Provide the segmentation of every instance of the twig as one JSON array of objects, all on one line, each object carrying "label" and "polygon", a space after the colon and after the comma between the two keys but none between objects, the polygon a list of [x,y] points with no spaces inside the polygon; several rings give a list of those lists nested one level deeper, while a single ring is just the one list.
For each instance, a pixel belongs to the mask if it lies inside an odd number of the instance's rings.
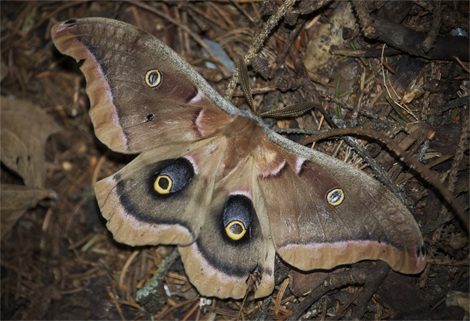
[{"label": "twig", "polygon": [[197,301],[196,304],[190,309],[191,310],[187,312],[185,316],[182,320],[183,321],[187,321],[191,316],[197,309],[199,307],[199,303]]},{"label": "twig", "polygon": [[455,108],[461,107],[465,105],[469,106],[470,104],[470,96],[465,96],[453,100],[448,102],[443,105],[437,107],[434,112],[435,115],[441,115],[446,111]]},{"label": "twig", "polygon": [[317,0],[313,1],[305,1],[301,2],[300,7],[291,11],[292,14],[305,15],[309,14],[314,11],[324,6],[330,2],[330,0]]},{"label": "twig", "polygon": [[223,64],[218,58],[212,51],[208,45],[194,32],[187,26],[173,18],[158,10],[143,3],[130,0],[124,0],[124,2],[127,2],[139,7],[156,14],[161,17],[167,20],[181,28],[187,32],[201,47],[205,49],[212,59],[214,59],[217,63],[218,67],[224,75],[226,77],[230,77],[231,73],[225,68]]},{"label": "twig", "polygon": [[438,1],[434,1],[433,18],[431,29],[426,38],[423,42],[423,48],[424,52],[428,52],[432,49],[434,41],[435,41],[438,35],[439,29],[440,31],[441,11],[441,1],[439,0]]},{"label": "twig", "polygon": [[[272,29],[277,25],[279,21],[294,4],[298,0],[286,0],[279,9],[277,13],[269,18],[258,36],[253,44],[252,44],[244,58],[246,65],[253,58],[260,49],[269,35]],[[232,75],[232,78],[227,87],[225,97],[226,100],[231,101],[233,93],[238,81],[238,71]]]},{"label": "twig", "polygon": [[[406,108],[394,100],[393,99],[391,94],[388,88],[387,83],[385,77],[386,72],[383,68],[384,64],[383,55],[383,53],[381,57],[381,65],[382,69],[383,83],[387,91],[389,98],[389,100],[387,96],[387,100],[391,105],[400,117],[406,122],[410,122],[409,120],[396,106],[398,106],[403,109],[407,110],[415,119],[419,119],[407,108]],[[385,44],[382,46],[382,54],[386,45]],[[396,105],[395,107],[393,103],[397,104]],[[398,97],[398,94],[395,95]],[[387,75],[388,77],[388,72]]]},{"label": "twig", "polygon": [[262,304],[260,312],[256,319],[256,321],[262,321],[270,319],[267,317],[269,306],[272,300],[272,298],[271,296],[267,296],[269,297],[265,298]]},{"label": "twig", "polygon": [[372,39],[376,39],[379,35],[379,33],[375,27],[372,19],[370,15],[366,10],[366,8],[362,2],[360,1],[352,1],[352,3],[359,19],[360,24],[363,32],[366,37]]},{"label": "twig", "polygon": [[413,0],[411,1],[418,5],[425,9],[425,10],[432,11],[433,8],[432,3],[429,2],[424,0]]},{"label": "twig", "polygon": [[[441,36],[437,37],[433,47],[427,54],[418,44],[422,44],[426,36],[425,33],[415,31],[400,24],[391,22],[376,15],[372,14],[375,28],[380,31],[377,40],[381,41],[395,48],[414,56],[423,57],[429,59],[451,60],[454,55],[467,62],[469,58],[468,51],[468,39],[464,37],[447,37]],[[393,32],[388,31],[393,30]]]},{"label": "twig", "polygon": [[[190,4],[188,4],[188,7],[199,15],[219,26],[221,29],[225,30],[229,29],[227,25],[223,24],[218,20],[212,17],[212,15],[210,15],[206,14],[203,10],[199,9],[197,6]],[[205,28],[207,30],[209,27],[207,24]]]},{"label": "twig", "polygon": [[96,182],[97,182],[99,173],[100,173],[101,167],[106,159],[106,157],[105,156],[101,156],[94,169],[93,172],[91,184],[92,187],[95,186]]},{"label": "twig", "polygon": [[298,19],[296,26],[289,34],[287,38],[284,42],[283,47],[280,53],[278,54],[276,59],[273,65],[272,64],[271,72],[270,76],[272,77],[276,71],[285,59],[291,46],[294,42],[302,29],[306,20],[304,19]]},{"label": "twig", "polygon": [[252,23],[257,24],[257,21],[254,20],[243,7],[241,7],[239,3],[237,1],[233,0],[231,0],[232,4],[246,16]]},{"label": "twig", "polygon": [[175,248],[173,252],[169,256],[165,258],[159,266],[148,285],[138,290],[136,297],[136,301],[140,304],[145,307],[147,311],[152,310],[152,306],[157,306],[163,304],[165,298],[160,297],[163,295],[164,296],[163,290],[162,283],[169,269],[179,255],[179,251]]},{"label": "twig", "polygon": [[[465,151],[469,136],[469,120],[467,117],[463,124],[459,143],[452,164],[448,180],[448,188],[452,193],[455,188],[455,184],[457,180],[457,173],[461,162],[463,158],[464,151]],[[446,209],[444,206],[441,210],[440,215],[445,215]]]},{"label": "twig", "polygon": [[323,283],[311,291],[299,305],[294,308],[293,312],[287,320],[292,321],[299,320],[304,311],[325,294],[330,291],[347,285],[356,284],[366,284],[366,281],[373,282],[376,269],[380,274],[379,279],[383,280],[383,275],[378,271],[381,271],[386,263],[382,262],[378,262],[375,270],[368,267],[364,268],[358,268],[336,273],[330,273]]},{"label": "twig", "polygon": [[184,301],[175,305],[168,309],[163,311],[158,314],[154,316],[154,320],[164,320],[164,317],[168,314],[182,307],[183,306],[188,305],[200,299],[198,296],[195,297],[189,300]]},{"label": "twig", "polygon": [[372,280],[368,279],[368,281],[364,287],[364,291],[363,292],[357,301],[356,308],[352,314],[350,319],[361,319],[364,314],[367,307],[368,302],[371,300],[372,296],[377,290],[387,276],[391,268],[385,262],[379,261],[376,268],[374,272],[374,277]]},{"label": "twig", "polygon": [[276,317],[278,316],[280,305],[281,307],[282,298],[287,287],[289,283],[289,278],[286,278],[282,283],[278,292],[275,302],[274,312]]},{"label": "twig", "polygon": [[337,310],[335,314],[335,318],[340,319],[343,313],[350,305],[352,303],[355,301],[356,301],[357,297],[363,293],[364,289],[364,287],[362,287],[362,288],[349,298],[346,303]]},{"label": "twig", "polygon": [[119,281],[119,289],[122,291],[124,291],[123,286],[126,273],[130,265],[138,254],[139,254],[140,250],[135,250],[128,259],[125,264],[121,272],[120,278]]},{"label": "twig", "polygon": [[454,60],[455,58],[456,60],[463,69],[468,73],[470,73],[470,72],[469,68],[464,65],[463,63],[458,57],[454,56],[453,55]]},{"label": "twig", "polygon": [[[352,57],[379,58],[382,54],[382,50],[380,49],[372,49],[368,50],[364,49],[355,50],[343,49],[336,49],[331,51],[335,55],[340,55]],[[401,53],[401,51],[393,48],[387,47],[383,53],[383,56],[393,56],[397,55]]]},{"label": "twig", "polygon": [[278,128],[280,129],[275,129],[275,132],[279,134],[295,134],[312,135],[316,135],[323,132],[327,132],[327,130],[321,131],[316,130],[312,130],[297,128]]},{"label": "twig", "polygon": [[[453,152],[448,154],[447,154],[425,165],[427,168],[431,168],[437,165],[442,163],[447,160],[455,156],[455,152]],[[400,179],[395,182],[399,185],[410,179],[418,174],[422,173],[421,172],[415,169],[415,171],[416,172],[407,174]]]},{"label": "twig", "polygon": [[[122,311],[118,302],[115,295],[114,295],[113,291],[110,290],[109,289],[108,294],[109,296],[113,302],[119,315],[120,315],[121,320],[124,321],[126,320],[123,315]],[[114,291],[114,283],[113,285],[113,289]]]}]

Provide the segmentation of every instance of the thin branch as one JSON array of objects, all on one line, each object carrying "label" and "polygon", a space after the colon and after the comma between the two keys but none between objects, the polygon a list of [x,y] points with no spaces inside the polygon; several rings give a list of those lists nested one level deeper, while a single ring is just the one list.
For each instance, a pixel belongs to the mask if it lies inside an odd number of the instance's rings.
[{"label": "thin branch", "polygon": [[[246,65],[253,58],[260,49],[269,35],[272,29],[277,25],[279,21],[294,4],[298,0],[286,0],[279,9],[277,13],[269,18],[258,36],[255,41],[249,49],[247,53],[244,58]],[[225,97],[226,100],[231,101],[232,96],[235,88],[238,82],[238,72],[234,73],[230,82],[227,87]]]}]

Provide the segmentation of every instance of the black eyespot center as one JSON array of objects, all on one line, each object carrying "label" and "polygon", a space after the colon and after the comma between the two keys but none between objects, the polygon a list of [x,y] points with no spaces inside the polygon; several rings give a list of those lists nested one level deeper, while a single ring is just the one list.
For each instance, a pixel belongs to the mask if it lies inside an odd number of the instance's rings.
[{"label": "black eyespot center", "polygon": [[170,183],[169,179],[166,177],[161,177],[158,181],[158,185],[163,189],[167,189],[169,187]]},{"label": "black eyespot center", "polygon": [[146,116],[146,122],[152,121],[154,119],[154,115],[152,114],[150,114]]},{"label": "black eyespot center", "polygon": [[238,222],[235,223],[230,225],[230,230],[233,234],[237,235],[241,234],[244,230],[243,226]]}]

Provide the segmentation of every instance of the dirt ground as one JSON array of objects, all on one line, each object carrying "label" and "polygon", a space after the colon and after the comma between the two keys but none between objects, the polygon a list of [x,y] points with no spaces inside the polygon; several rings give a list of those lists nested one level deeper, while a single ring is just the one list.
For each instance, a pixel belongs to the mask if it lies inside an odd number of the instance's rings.
[{"label": "dirt ground", "polygon": [[[1,320],[139,320],[283,320],[312,319],[335,320],[356,318],[362,320],[464,320],[469,314],[469,242],[468,223],[469,187],[469,1],[359,1],[354,3],[335,1],[222,0],[205,2],[187,1],[1,1],[1,214]],[[244,300],[214,298],[200,309],[200,295],[187,279],[182,262],[178,257],[162,277],[166,289],[148,305],[136,301],[136,291],[148,283],[157,269],[174,250],[173,246],[128,246],[114,241],[100,212],[93,189],[96,182],[117,172],[136,156],[113,152],[97,139],[88,113],[90,102],[85,90],[85,79],[74,59],[60,53],[51,41],[50,28],[57,22],[84,17],[107,17],[133,24],[156,36],[183,57],[223,96],[232,96],[232,103],[240,109],[250,109],[239,85],[233,90],[232,73],[240,58],[249,53],[248,76],[254,98],[254,112],[263,112],[302,102],[311,102],[314,108],[298,117],[264,120],[275,130],[294,130],[282,135],[309,147],[310,132],[342,127],[371,129],[385,134],[422,164],[418,168],[400,158],[376,137],[367,137],[353,130],[349,137],[336,135],[315,143],[315,149],[344,161],[377,178],[406,202],[422,231],[427,263],[421,274],[409,275],[394,272],[382,261],[365,261],[328,270],[302,272],[276,258],[275,291],[267,298],[255,299],[250,292]],[[212,46],[213,56],[202,54],[203,38],[218,43],[228,56],[227,63]],[[419,174],[423,167],[430,168],[442,183],[436,183]],[[441,189],[449,190],[453,200],[446,199]],[[367,156],[378,164],[377,168],[370,165]]]}]

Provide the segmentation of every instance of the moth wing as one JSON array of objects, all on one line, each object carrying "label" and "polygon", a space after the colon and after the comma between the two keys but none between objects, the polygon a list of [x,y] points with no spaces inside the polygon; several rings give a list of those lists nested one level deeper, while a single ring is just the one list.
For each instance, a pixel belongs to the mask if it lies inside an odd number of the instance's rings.
[{"label": "moth wing", "polygon": [[[119,172],[97,183],[96,187],[97,197],[102,214],[108,220],[107,227],[112,232],[116,241],[134,246],[139,245],[174,244],[178,245],[186,273],[191,281],[203,295],[210,296],[241,298],[246,294],[248,287],[247,281],[251,274],[259,273],[260,281],[255,290],[256,297],[265,296],[272,292],[274,285],[273,275],[275,250],[270,234],[269,218],[255,181],[255,166],[251,157],[239,158],[227,156],[227,150],[230,150],[230,140],[222,136],[197,142],[188,147],[184,144],[176,144],[170,147],[164,146],[145,151]],[[239,239],[228,233],[227,227],[232,221],[244,224],[245,233]],[[160,186],[156,186],[160,177],[169,177],[172,187],[176,186],[175,191],[164,195],[159,192]],[[232,159],[234,166],[227,173],[227,158]]]},{"label": "moth wing", "polygon": [[379,259],[385,261],[395,270],[405,273],[419,273],[425,266],[423,242],[420,231],[412,215],[394,195],[378,182],[363,172],[327,155],[309,150],[310,159],[265,144],[263,149],[277,155],[280,166],[271,166],[275,169],[258,174],[258,180],[270,217],[271,230],[278,254],[288,263],[303,270],[329,269],[339,265],[353,263],[367,259],[374,260]]},{"label": "moth wing", "polygon": [[[185,142],[191,143],[211,134],[221,125],[230,121],[233,117],[226,113],[235,108],[226,103],[214,102],[204,93],[215,92],[207,83],[188,63],[162,42],[150,34],[131,25],[116,20],[101,18],[85,18],[76,20],[71,20],[54,25],[51,32],[53,42],[60,52],[83,62],[81,69],[87,80],[87,92],[91,102],[90,115],[98,138],[112,150],[124,153],[137,153],[157,146]],[[220,100],[219,94],[210,95]]]},{"label": "moth wing", "polygon": [[[207,296],[241,298],[247,293],[249,276],[254,276],[258,283],[251,289],[256,297],[263,297],[270,294],[274,287],[274,266],[275,250],[270,232],[269,217],[255,180],[256,167],[252,157],[240,159],[237,166],[221,180],[216,181],[212,198],[205,222],[196,241],[189,246],[179,248],[185,268],[187,274],[200,293]],[[244,232],[237,231],[231,232],[230,228],[231,224],[239,224]],[[224,166],[219,166],[219,172],[223,171]],[[237,235],[243,235],[238,240]]]}]

